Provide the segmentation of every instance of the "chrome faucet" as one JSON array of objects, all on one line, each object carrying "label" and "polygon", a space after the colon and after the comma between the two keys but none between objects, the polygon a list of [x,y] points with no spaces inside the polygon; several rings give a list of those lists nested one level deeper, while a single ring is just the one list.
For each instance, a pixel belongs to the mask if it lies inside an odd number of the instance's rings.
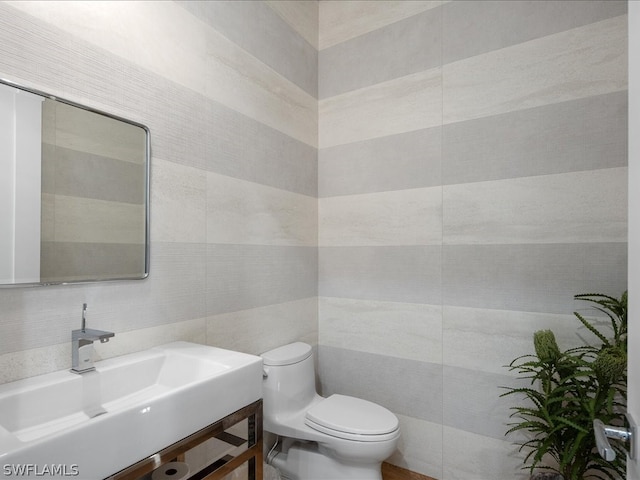
[{"label": "chrome faucet", "polygon": [[92,357],[93,348],[92,346],[93,342],[98,340],[102,343],[108,342],[115,334],[110,332],[86,328],[86,318],[87,304],[84,302],[82,313],[82,325],[81,329],[72,331],[72,366],[71,371],[80,374],[95,370]]}]

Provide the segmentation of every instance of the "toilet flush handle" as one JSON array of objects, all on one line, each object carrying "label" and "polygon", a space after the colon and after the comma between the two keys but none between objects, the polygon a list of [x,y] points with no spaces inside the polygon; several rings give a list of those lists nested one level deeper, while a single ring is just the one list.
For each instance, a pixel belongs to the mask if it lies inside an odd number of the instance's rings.
[{"label": "toilet flush handle", "polygon": [[268,368],[264,368],[263,366],[263,379],[268,377]]}]

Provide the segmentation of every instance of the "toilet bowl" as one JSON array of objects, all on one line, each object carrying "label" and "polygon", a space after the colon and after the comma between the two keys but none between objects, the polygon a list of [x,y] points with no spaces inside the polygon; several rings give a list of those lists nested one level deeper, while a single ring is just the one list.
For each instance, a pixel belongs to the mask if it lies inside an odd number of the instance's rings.
[{"label": "toilet bowl", "polygon": [[395,451],[400,435],[398,418],[384,407],[360,398],[336,394],[325,398],[316,393],[314,365],[311,345],[297,341],[262,354],[265,375],[263,385],[264,430],[278,436],[280,440],[275,450],[270,454],[266,460],[281,471],[283,479],[296,480],[381,480],[381,463]]}]

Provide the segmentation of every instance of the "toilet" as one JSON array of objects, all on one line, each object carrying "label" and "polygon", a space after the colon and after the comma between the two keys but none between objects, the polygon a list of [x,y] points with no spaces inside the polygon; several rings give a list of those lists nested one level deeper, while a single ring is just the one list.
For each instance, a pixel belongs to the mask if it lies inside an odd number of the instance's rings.
[{"label": "toilet", "polygon": [[267,462],[279,470],[284,480],[382,480],[380,464],[395,451],[400,435],[399,422],[396,416],[385,408],[372,402],[349,396],[333,394],[325,399],[316,393],[314,363],[311,345],[297,341],[262,354],[264,371],[263,390],[263,417],[264,430],[278,436],[278,441],[267,457]]}]

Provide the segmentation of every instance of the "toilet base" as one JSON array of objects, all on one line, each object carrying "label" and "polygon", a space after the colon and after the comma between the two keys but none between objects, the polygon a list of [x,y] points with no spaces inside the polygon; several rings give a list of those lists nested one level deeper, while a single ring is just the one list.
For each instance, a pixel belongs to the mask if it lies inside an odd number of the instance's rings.
[{"label": "toilet base", "polygon": [[361,464],[347,464],[323,453],[316,443],[311,442],[305,443],[295,442],[285,451],[279,452],[268,462],[279,470],[283,480],[382,480],[381,469],[381,463]]}]

